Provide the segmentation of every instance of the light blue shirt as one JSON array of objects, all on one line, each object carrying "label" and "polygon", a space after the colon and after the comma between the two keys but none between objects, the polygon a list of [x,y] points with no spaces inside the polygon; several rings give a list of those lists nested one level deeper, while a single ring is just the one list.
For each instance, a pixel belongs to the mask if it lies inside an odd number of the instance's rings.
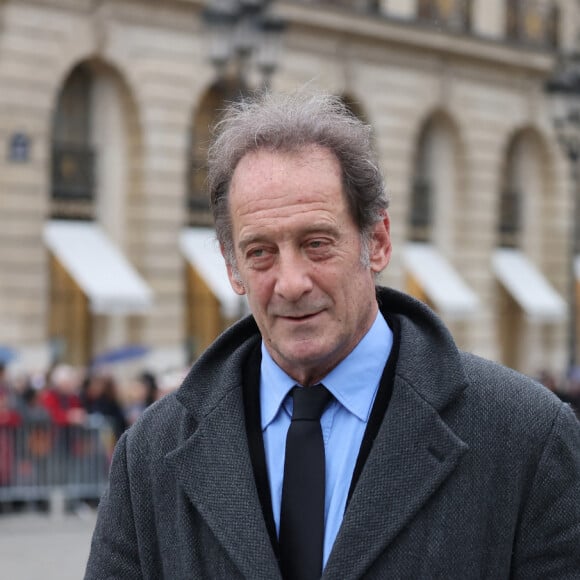
[{"label": "light blue shirt", "polygon": [[[323,561],[325,566],[343,518],[349,489],[360,447],[382,375],[392,347],[393,334],[380,312],[368,332],[350,354],[321,381],[334,397],[323,413],[321,424],[325,446],[326,462],[325,529]],[[292,415],[292,398],[286,396],[297,383],[275,363],[262,342],[262,354],[260,387],[261,421],[275,525],[279,535],[281,501],[285,454],[285,442]]]}]

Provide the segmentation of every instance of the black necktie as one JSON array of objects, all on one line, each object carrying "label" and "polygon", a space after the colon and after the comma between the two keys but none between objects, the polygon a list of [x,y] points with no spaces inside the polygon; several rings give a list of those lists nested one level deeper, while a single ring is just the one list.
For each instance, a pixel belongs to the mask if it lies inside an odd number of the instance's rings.
[{"label": "black necktie", "polygon": [[286,580],[310,580],[319,579],[322,573],[324,529],[325,477],[325,456],[320,417],[332,395],[321,385],[310,387],[295,387],[292,392],[294,402],[292,420],[287,436],[279,537],[280,548],[281,570]]}]

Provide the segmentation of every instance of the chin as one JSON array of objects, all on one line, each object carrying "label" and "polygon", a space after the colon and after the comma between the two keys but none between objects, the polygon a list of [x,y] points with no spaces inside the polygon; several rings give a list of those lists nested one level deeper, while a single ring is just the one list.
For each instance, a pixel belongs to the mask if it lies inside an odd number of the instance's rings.
[{"label": "chin", "polygon": [[332,353],[331,349],[324,349],[316,348],[312,345],[303,344],[298,347],[288,348],[280,350],[280,354],[290,365],[298,367],[309,367],[316,368],[328,365],[328,361],[331,357]]}]

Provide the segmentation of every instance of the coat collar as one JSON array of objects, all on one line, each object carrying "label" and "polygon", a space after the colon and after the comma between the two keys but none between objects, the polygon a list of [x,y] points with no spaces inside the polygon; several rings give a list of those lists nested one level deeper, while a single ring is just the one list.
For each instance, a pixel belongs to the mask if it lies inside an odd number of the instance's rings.
[{"label": "coat collar", "polygon": [[377,297],[381,311],[397,317],[401,325],[401,337],[399,357],[395,374],[437,412],[441,412],[462,393],[469,383],[464,369],[459,351],[449,331],[439,318],[423,303],[397,291],[385,288],[377,288]]}]

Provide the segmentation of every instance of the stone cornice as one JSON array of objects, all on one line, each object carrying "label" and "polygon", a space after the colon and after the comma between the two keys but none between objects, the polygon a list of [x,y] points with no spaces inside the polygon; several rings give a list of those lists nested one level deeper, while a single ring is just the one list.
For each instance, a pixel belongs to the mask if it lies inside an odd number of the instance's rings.
[{"label": "stone cornice", "polygon": [[533,75],[544,76],[553,69],[556,54],[550,50],[480,37],[469,34],[460,34],[450,31],[441,31],[418,22],[388,18],[376,15],[351,12],[326,6],[306,5],[290,1],[279,1],[274,5],[275,13],[286,21],[289,26],[311,31],[315,36],[323,32],[365,43],[383,44],[391,50],[396,47],[406,51],[429,53],[449,59],[478,61],[482,64],[513,69]]}]

